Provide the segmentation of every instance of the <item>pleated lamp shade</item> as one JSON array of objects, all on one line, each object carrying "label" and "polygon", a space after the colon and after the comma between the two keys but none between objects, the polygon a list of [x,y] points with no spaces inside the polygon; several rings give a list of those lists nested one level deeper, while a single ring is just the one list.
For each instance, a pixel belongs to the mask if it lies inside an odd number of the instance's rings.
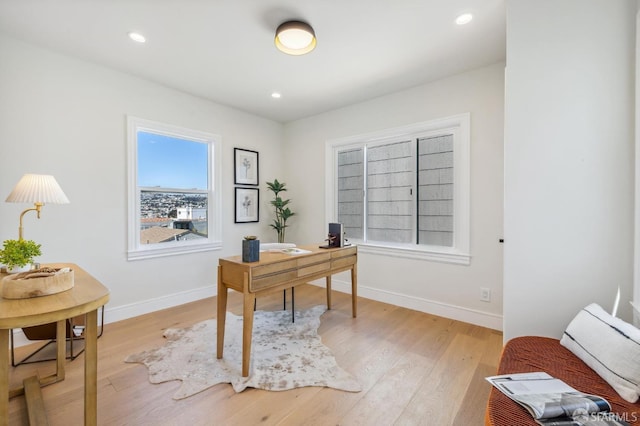
[{"label": "pleated lamp shade", "polygon": [[8,202],[19,203],[68,204],[70,202],[53,176],[49,175],[25,174],[16,185],[5,201]]}]

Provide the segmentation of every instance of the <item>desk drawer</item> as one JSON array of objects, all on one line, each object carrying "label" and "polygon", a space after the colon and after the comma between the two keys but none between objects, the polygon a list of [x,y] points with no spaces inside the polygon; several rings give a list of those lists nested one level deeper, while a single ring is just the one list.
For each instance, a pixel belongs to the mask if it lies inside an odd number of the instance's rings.
[{"label": "desk drawer", "polygon": [[331,262],[327,261],[326,262],[305,267],[298,269],[298,277],[300,278],[320,272],[327,271],[331,268]]},{"label": "desk drawer", "polygon": [[250,287],[250,291],[253,292],[267,288],[275,286],[294,280],[298,277],[298,271],[294,269],[287,271],[276,274],[269,275],[258,278],[254,277],[251,283]]},{"label": "desk drawer", "polygon": [[342,257],[335,259],[333,259],[331,263],[331,267],[332,269],[336,269],[348,266],[353,265],[355,264],[357,260],[357,256],[353,255],[346,257]]},{"label": "desk drawer", "polygon": [[323,274],[330,274],[331,269],[340,269],[351,266],[357,262],[357,250],[355,246],[335,251],[319,252],[308,255],[301,255],[299,258],[294,255],[289,259],[278,261],[257,266],[251,268],[251,279],[249,291],[256,292],[294,281],[300,283],[308,277],[311,279]]},{"label": "desk drawer", "polygon": [[322,272],[327,271],[331,268],[331,261],[328,260],[324,262],[312,264],[287,270],[280,270],[276,273],[266,274],[261,274],[259,277],[254,274],[251,286],[251,291],[256,291],[288,282],[294,280]]},{"label": "desk drawer", "polygon": [[357,247],[355,246],[350,246],[352,247],[345,248],[331,252],[331,255],[333,259],[344,257],[352,256],[357,254]]},{"label": "desk drawer", "polygon": [[254,281],[258,278],[268,275],[275,274],[281,275],[282,271],[292,270],[297,267],[297,258],[289,260],[268,264],[261,266],[257,266],[252,269],[252,274]]},{"label": "desk drawer", "polygon": [[331,254],[327,252],[318,253],[313,255],[308,256],[304,256],[296,259],[297,261],[297,267],[302,267],[311,264],[315,264],[321,262],[329,261],[331,257]]},{"label": "desk drawer", "polygon": [[[283,273],[290,270],[299,269],[307,269],[306,267],[310,265],[315,265],[319,263],[329,262],[331,258],[331,253],[319,253],[311,256],[293,257],[289,260],[279,262],[255,267],[252,270],[252,275],[254,280],[271,275],[283,276]],[[327,265],[328,268],[331,265]]]}]

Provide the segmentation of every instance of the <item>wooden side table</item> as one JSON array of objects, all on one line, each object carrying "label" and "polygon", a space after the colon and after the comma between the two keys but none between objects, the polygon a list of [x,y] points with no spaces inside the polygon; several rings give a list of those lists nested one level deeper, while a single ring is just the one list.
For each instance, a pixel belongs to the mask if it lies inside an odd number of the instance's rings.
[{"label": "wooden side table", "polygon": [[[26,299],[0,299],[0,425],[8,426],[8,400],[12,397],[25,394],[25,386],[9,390],[9,334],[12,329],[57,322],[57,344],[56,373],[38,380],[40,387],[63,380],[65,376],[66,319],[86,314],[85,337],[85,362],[84,425],[97,425],[97,310],[109,301],[109,290],[92,276],[75,264],[49,264],[42,265],[56,268],[69,267],[75,271],[74,287],[69,290],[51,295]],[[33,378],[25,380],[26,388],[32,388]],[[1,279],[6,274],[0,274]]]},{"label": "wooden side table", "polygon": [[350,270],[352,285],[352,315],[355,319],[357,312],[357,246],[326,249],[321,249],[316,246],[303,246],[299,248],[310,251],[303,254],[288,254],[276,252],[261,252],[259,262],[243,263],[240,255],[219,259],[218,274],[217,317],[217,359],[223,358],[224,338],[228,288],[243,293],[243,331],[242,376],[245,377],[249,375],[254,303],[257,296],[284,290],[321,278],[326,278],[327,308],[331,310],[331,275]]}]

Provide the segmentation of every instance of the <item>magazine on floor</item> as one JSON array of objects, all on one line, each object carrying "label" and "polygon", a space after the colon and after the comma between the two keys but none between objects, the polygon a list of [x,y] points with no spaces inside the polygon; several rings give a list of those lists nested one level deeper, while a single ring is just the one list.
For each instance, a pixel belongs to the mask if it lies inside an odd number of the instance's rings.
[{"label": "magazine on floor", "polygon": [[491,384],[510,398],[521,405],[529,411],[538,424],[545,426],[629,426],[629,423],[619,416],[611,412],[611,405],[601,397],[580,392],[558,379],[544,372],[532,372],[486,377]]}]

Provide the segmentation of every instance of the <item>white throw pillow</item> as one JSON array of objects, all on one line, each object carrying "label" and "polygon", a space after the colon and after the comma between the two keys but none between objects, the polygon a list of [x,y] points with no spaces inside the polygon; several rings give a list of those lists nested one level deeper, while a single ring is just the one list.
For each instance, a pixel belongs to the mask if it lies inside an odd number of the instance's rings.
[{"label": "white throw pillow", "polygon": [[[632,403],[638,400],[640,393],[640,330],[628,323],[607,313],[598,305],[594,303],[581,310],[571,322],[562,336],[561,343],[601,376],[625,400]],[[588,392],[586,388],[582,391]]]}]

